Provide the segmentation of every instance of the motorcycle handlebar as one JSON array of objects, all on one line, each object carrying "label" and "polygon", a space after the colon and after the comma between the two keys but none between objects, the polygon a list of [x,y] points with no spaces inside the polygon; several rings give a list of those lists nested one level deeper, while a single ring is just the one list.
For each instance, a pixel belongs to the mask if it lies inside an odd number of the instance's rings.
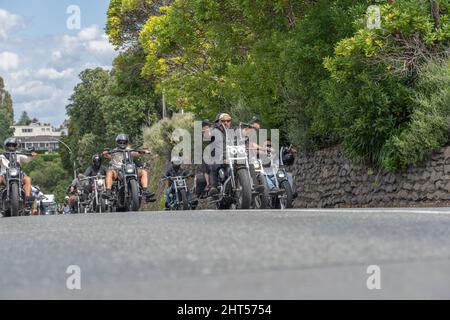
[{"label": "motorcycle handlebar", "polygon": [[196,176],[192,173],[189,173],[191,174],[176,176],[162,176],[161,181],[170,180],[171,180],[178,177],[185,178],[195,177]]},{"label": "motorcycle handlebar", "polygon": [[98,176],[94,176],[86,177],[79,180],[82,181],[91,180],[95,179],[100,178],[100,179],[105,178],[107,177],[102,175],[96,175]]},{"label": "motorcycle handlebar", "polygon": [[112,150],[105,149],[104,152],[107,152],[109,154],[121,153],[128,152],[137,152],[141,154],[145,154],[146,152],[146,150],[140,149],[134,149],[118,150]]}]

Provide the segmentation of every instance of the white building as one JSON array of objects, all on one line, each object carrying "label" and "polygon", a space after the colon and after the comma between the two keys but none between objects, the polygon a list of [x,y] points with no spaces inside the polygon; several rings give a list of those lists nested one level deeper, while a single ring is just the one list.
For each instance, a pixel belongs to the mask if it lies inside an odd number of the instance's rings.
[{"label": "white building", "polygon": [[59,146],[59,140],[63,135],[67,135],[67,129],[58,130],[50,125],[50,124],[32,123],[29,125],[18,125],[10,127],[14,130],[14,135],[20,142],[20,148],[33,148],[37,151],[48,151],[53,152],[57,150]]}]

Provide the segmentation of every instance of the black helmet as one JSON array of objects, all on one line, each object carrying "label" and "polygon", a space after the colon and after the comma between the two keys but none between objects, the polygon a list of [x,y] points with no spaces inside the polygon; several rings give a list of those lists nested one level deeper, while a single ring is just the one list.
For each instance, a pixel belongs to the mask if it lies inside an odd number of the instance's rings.
[{"label": "black helmet", "polygon": [[97,154],[95,154],[92,158],[92,162],[93,166],[97,168],[100,167],[101,163],[101,159],[99,155]]},{"label": "black helmet", "polygon": [[7,138],[4,143],[4,146],[7,152],[8,151],[13,152],[17,150],[18,144],[18,140],[16,138],[12,137],[8,138]]},{"label": "black helmet", "polygon": [[207,119],[206,119],[202,121],[202,127],[209,126],[211,125],[210,121]]},{"label": "black helmet", "polygon": [[219,123],[220,115],[223,113],[220,112],[218,113],[217,113],[215,118],[214,123]]},{"label": "black helmet", "polygon": [[129,139],[128,135],[124,134],[119,134],[116,138],[116,144],[118,148],[122,149],[126,149],[129,143]]},{"label": "black helmet", "polygon": [[283,152],[282,156],[282,160],[284,165],[289,166],[293,165],[295,161],[295,156],[290,152]]}]

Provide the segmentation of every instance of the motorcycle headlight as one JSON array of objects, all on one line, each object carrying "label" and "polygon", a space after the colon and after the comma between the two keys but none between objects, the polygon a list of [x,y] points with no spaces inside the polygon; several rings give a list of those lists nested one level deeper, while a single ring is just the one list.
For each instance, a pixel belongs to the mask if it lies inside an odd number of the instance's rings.
[{"label": "motorcycle headlight", "polygon": [[10,173],[10,176],[15,178],[16,177],[20,176],[19,175],[19,170],[15,168],[12,168],[9,173]]},{"label": "motorcycle headlight", "polygon": [[125,168],[125,172],[128,174],[132,174],[135,173],[135,168],[134,166],[130,164],[131,165],[127,165]]},{"label": "motorcycle headlight", "polygon": [[97,185],[99,186],[103,186],[104,185],[104,181],[102,178],[101,180],[97,180]]},{"label": "motorcycle headlight", "polygon": [[255,169],[259,169],[260,168],[260,164],[257,160],[255,163],[254,161],[254,165],[253,163]]},{"label": "motorcycle headlight", "polygon": [[237,148],[233,147],[230,148],[230,152],[232,155],[236,155],[238,152]]},{"label": "motorcycle headlight", "polygon": [[237,148],[237,152],[240,154],[244,154],[246,152],[246,148],[243,146],[241,146]]},{"label": "motorcycle headlight", "polygon": [[279,170],[277,174],[277,177],[281,179],[284,178],[285,178],[286,175],[284,171],[280,170]]},{"label": "motorcycle headlight", "polygon": [[184,185],[184,181],[182,180],[177,180],[176,182],[178,186],[180,186]]}]

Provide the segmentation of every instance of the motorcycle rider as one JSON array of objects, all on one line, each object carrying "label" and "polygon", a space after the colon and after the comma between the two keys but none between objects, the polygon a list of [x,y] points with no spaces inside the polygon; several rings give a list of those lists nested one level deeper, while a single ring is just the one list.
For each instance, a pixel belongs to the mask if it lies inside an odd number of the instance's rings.
[{"label": "motorcycle rider", "polygon": [[[6,172],[9,167],[9,160],[10,153],[17,152],[18,146],[18,141],[15,137],[11,137],[6,139],[4,143],[5,153],[0,155],[0,188],[5,185],[5,180],[4,176]],[[27,208],[30,208],[34,200],[32,196],[32,179],[24,174],[22,182],[25,195],[25,201]],[[31,156],[17,154],[17,160],[19,166],[31,162],[38,154],[32,151]]]},{"label": "motorcycle rider", "polygon": [[[276,173],[273,170],[271,163],[267,163],[269,164],[263,165],[265,169],[266,175],[266,179],[269,190],[269,191],[276,192],[280,191],[275,185],[274,181]],[[272,143],[271,139],[267,139],[264,145],[267,151],[267,156],[271,156],[272,152],[275,152],[272,148]],[[287,174],[287,179],[294,193],[293,177],[292,174],[288,173]],[[275,160],[275,164],[279,164],[279,160]]]},{"label": "motorcycle rider", "polygon": [[[173,181],[169,178],[172,177],[187,175],[187,171],[182,169],[182,159],[179,157],[174,157],[171,159],[171,163],[170,165],[167,169],[164,175],[170,179],[165,180],[167,181],[167,187],[165,191],[165,208],[169,210],[170,197],[174,192],[175,191]],[[198,202],[199,201],[192,201],[192,196],[190,192],[188,190],[187,195],[187,199],[191,204],[195,206]]]},{"label": "motorcycle rider", "polygon": [[[149,174],[145,167],[144,163],[141,161],[139,157],[134,157],[133,159],[134,165],[135,163],[137,170],[138,168],[138,173],[139,183],[142,189],[148,189]],[[149,202],[155,202],[154,196],[155,194],[149,191],[146,195],[144,192],[144,197],[146,197],[146,201]],[[128,148],[132,149],[132,145],[128,143]],[[150,152],[146,152],[147,154]]]},{"label": "motorcycle rider", "polygon": [[[124,159],[124,154],[121,152],[114,153],[114,151],[121,151],[132,150],[129,143],[129,139],[128,135],[121,133],[116,138],[116,148],[111,152],[108,150],[104,150],[102,154],[104,158],[110,160],[110,164],[107,170],[106,175],[106,196],[110,198],[111,196],[111,191],[114,180],[115,181],[119,178],[118,171],[122,166]],[[148,201],[152,202],[154,194],[148,190],[148,172],[144,169],[140,168],[138,171],[138,175],[143,195],[146,199]],[[131,154],[134,160],[139,157],[140,153],[134,150]],[[147,150],[145,153],[149,153]]]},{"label": "motorcycle rider", "polygon": [[[85,187],[82,182],[82,179],[86,178],[85,177],[85,176],[81,174],[79,174],[76,179],[74,179],[69,187],[68,186],[67,193],[68,198],[67,201],[69,206],[72,211],[72,212],[76,212],[78,200],[83,201],[87,198],[87,191]],[[81,199],[79,199],[78,191],[84,191],[81,195]]]},{"label": "motorcycle rider", "polygon": [[[96,154],[92,156],[92,160],[91,164],[86,170],[84,174],[84,177],[96,177],[97,175],[102,176],[106,176],[106,167],[101,164],[101,159],[100,155]],[[92,193],[93,189],[93,181],[91,180],[88,182],[92,182],[88,185],[90,186],[85,186],[87,192]]]},{"label": "motorcycle rider", "polygon": [[[254,115],[252,118],[249,122],[250,126],[246,126],[242,128],[242,133],[245,138],[247,148],[252,148],[256,151],[263,150],[265,149],[259,145],[254,141],[251,141],[250,137],[251,138],[255,138],[255,140],[257,139],[256,132],[256,131],[261,129],[261,121],[258,116]],[[251,136],[254,135],[253,137]]]},{"label": "motorcycle rider", "polygon": [[86,170],[84,174],[84,176],[89,177],[93,177],[98,175],[105,176],[106,176],[106,174],[107,168],[101,164],[101,159],[100,155],[96,154],[94,156],[93,154],[91,166],[89,166]]},{"label": "motorcycle rider", "polygon": [[[210,178],[211,166],[204,161],[204,157],[202,157],[202,161],[201,172],[203,174],[206,184],[204,190],[205,193],[208,193],[210,186]],[[210,121],[206,119],[202,121],[202,135],[203,139],[208,141],[212,138],[211,135],[211,131],[210,129],[211,125]]]},{"label": "motorcycle rider", "polygon": [[252,159],[258,158],[261,152],[267,152],[267,148],[265,146],[261,146],[256,142],[258,138],[257,135],[257,130],[261,130],[261,121],[258,116],[254,115],[249,122],[250,126],[246,126],[242,128],[242,134],[245,139],[245,143],[248,153],[250,164],[250,174],[252,178],[254,185],[256,191],[261,192],[265,191],[264,185],[259,184],[257,177]]},{"label": "motorcycle rider", "polygon": [[32,215],[37,215],[42,214],[45,210],[44,211],[44,206],[42,200],[46,198],[45,197],[43,193],[41,192],[39,187],[37,186],[32,186],[32,195],[34,199],[32,211]]},{"label": "motorcycle rider", "polygon": [[[227,113],[222,113],[217,115],[214,127],[212,134],[215,138],[213,142],[214,148],[214,153],[221,150],[223,155],[222,159],[215,159],[219,161],[219,164],[215,161],[210,167],[210,181],[211,187],[209,192],[209,196],[214,196],[218,194],[218,186],[219,182],[218,171],[222,168],[226,167],[224,162],[226,153],[226,130],[231,129],[232,127],[232,120],[231,116]],[[216,135],[222,135],[218,140]]]}]

